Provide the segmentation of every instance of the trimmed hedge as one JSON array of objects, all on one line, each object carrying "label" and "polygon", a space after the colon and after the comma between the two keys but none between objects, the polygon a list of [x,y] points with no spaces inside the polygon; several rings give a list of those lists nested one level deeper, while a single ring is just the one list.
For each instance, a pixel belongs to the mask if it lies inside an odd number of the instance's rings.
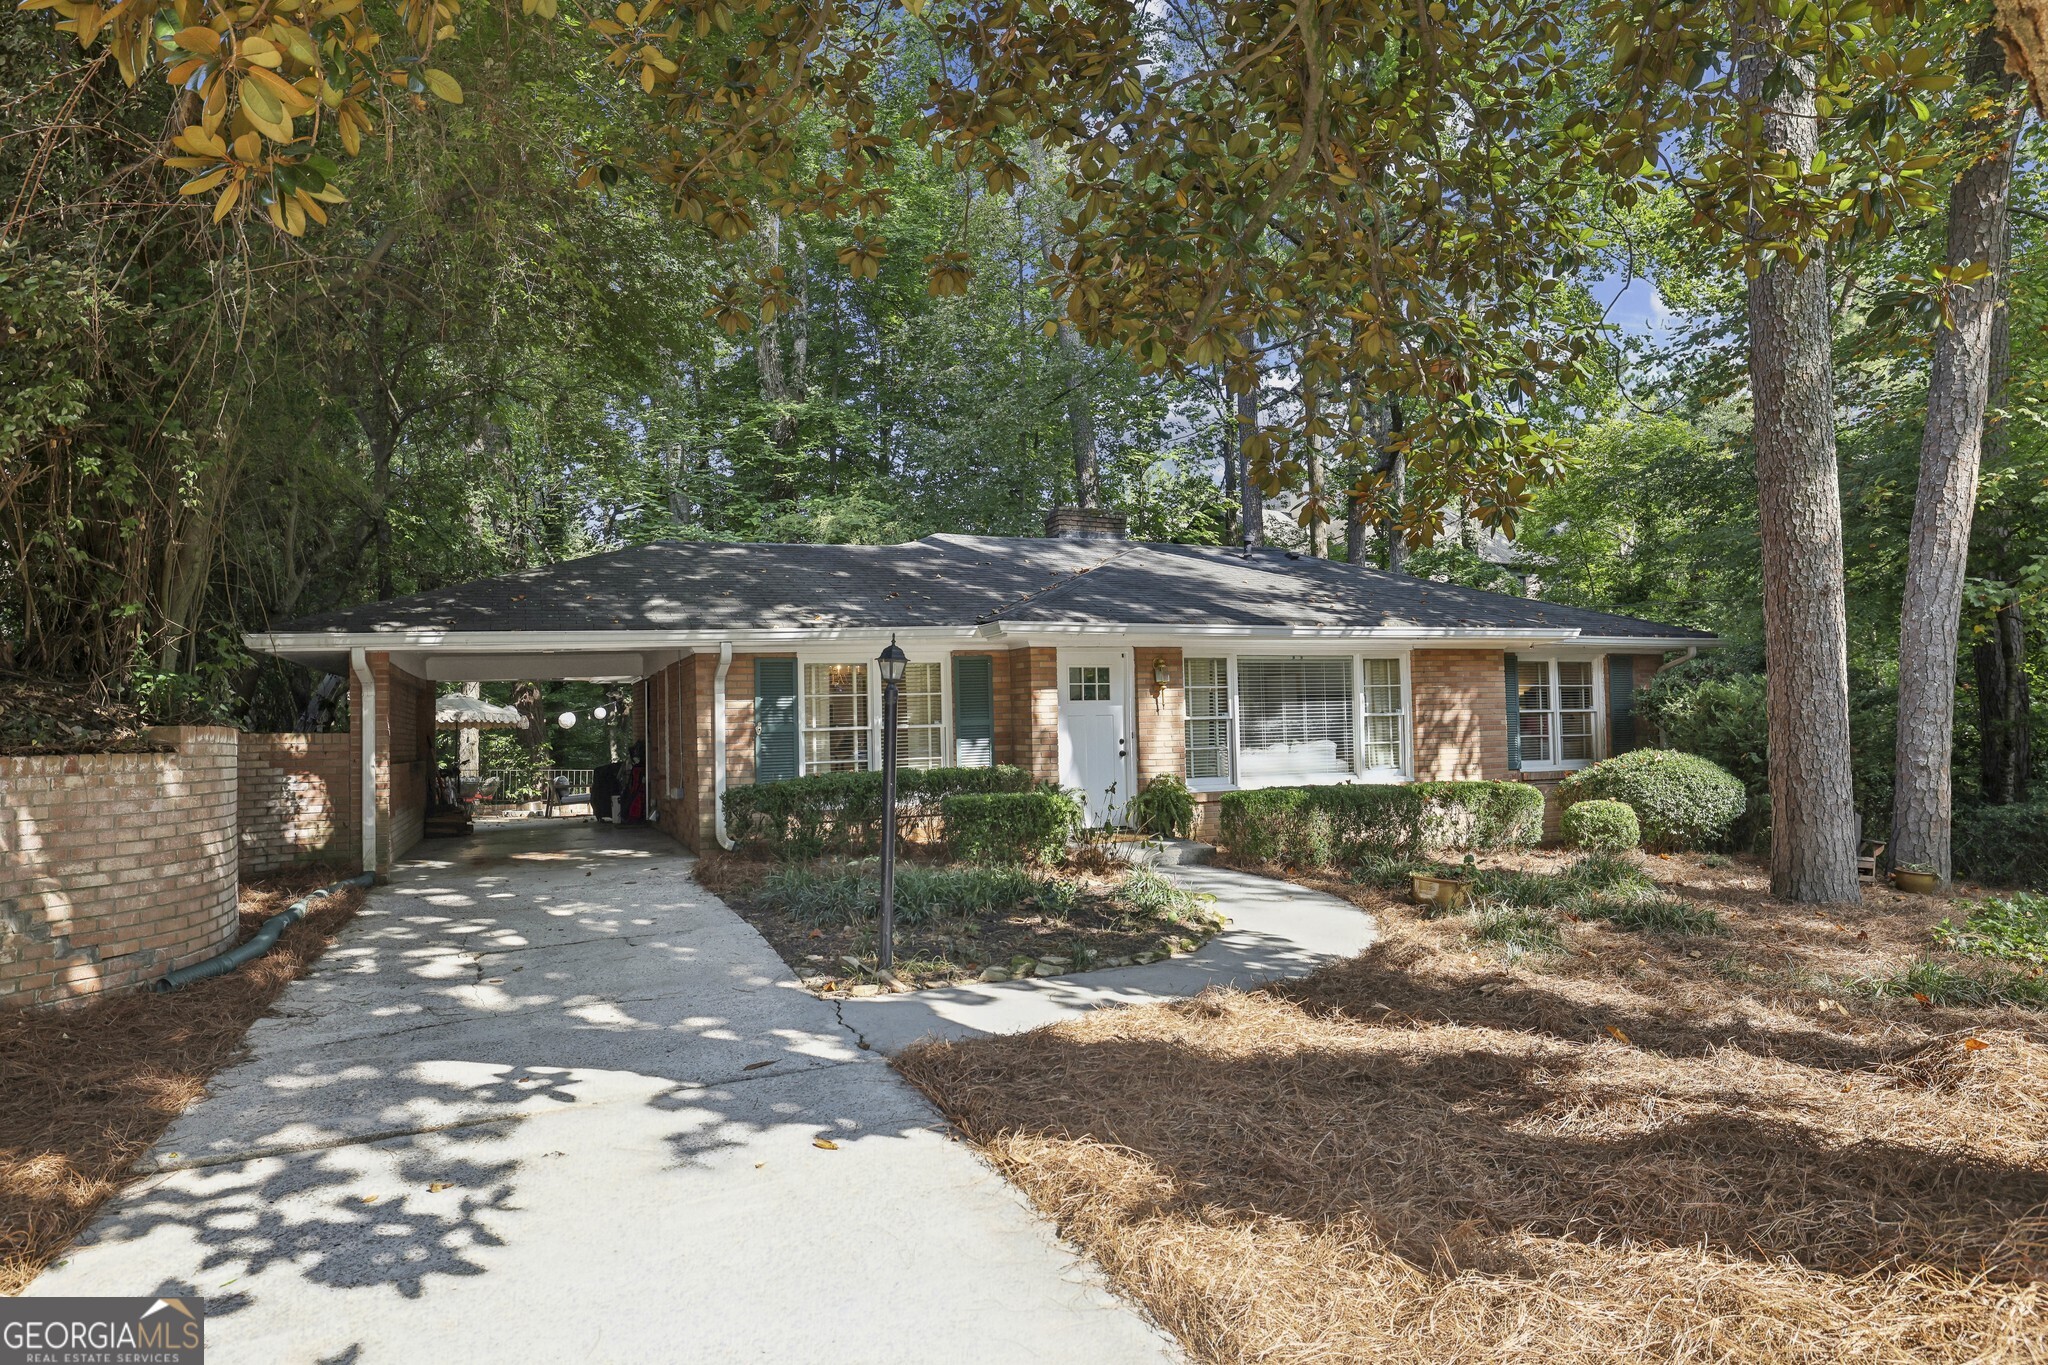
[{"label": "trimmed hedge", "polygon": [[1641,840],[1640,825],[1634,811],[1621,801],[1590,799],[1565,808],[1561,816],[1561,833],[1566,843],[1574,847],[1594,852],[1621,852],[1637,848]]},{"label": "trimmed hedge", "polygon": [[1571,775],[1558,785],[1559,800],[1567,806],[1594,799],[1621,801],[1635,813],[1645,845],[1658,852],[1717,847],[1724,844],[1749,803],[1742,782],[1716,763],[1700,756],[1667,749],[1640,749],[1609,758]]},{"label": "trimmed hedge", "polygon": [[[725,794],[724,809],[728,831],[735,842],[766,848],[784,856],[811,857],[828,851],[861,854],[880,851],[883,781],[880,771],[820,774],[772,783],[730,787]],[[898,827],[907,837],[920,830],[935,835],[943,800],[959,793],[1027,793],[1038,784],[1028,772],[1012,765],[983,768],[898,769]]]},{"label": "trimmed hedge", "polygon": [[1990,885],[2048,890],[2048,802],[2029,803],[1956,809],[1952,825],[1952,861],[1954,876]]},{"label": "trimmed hedge", "polygon": [[1057,861],[1084,820],[1083,806],[1073,795],[1055,788],[1028,791],[948,795],[941,805],[946,842],[953,857],[974,864],[1010,864]]},{"label": "trimmed hedge", "polygon": [[1483,851],[1532,844],[1542,836],[1543,795],[1536,787],[1518,782],[1465,781],[1287,787],[1225,793],[1220,802],[1220,840],[1238,859],[1255,864],[1282,864],[1300,867],[1347,866],[1371,858],[1414,858],[1435,850],[1457,848]]}]

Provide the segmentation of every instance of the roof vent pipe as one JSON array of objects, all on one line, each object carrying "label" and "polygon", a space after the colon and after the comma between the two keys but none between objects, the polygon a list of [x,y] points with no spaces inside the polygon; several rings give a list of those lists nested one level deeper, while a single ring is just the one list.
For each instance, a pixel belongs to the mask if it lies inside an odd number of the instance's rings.
[{"label": "roof vent pipe", "polygon": [[1128,540],[1128,522],[1125,514],[1100,509],[1069,506],[1056,506],[1047,513],[1044,532],[1048,538],[1070,540]]}]

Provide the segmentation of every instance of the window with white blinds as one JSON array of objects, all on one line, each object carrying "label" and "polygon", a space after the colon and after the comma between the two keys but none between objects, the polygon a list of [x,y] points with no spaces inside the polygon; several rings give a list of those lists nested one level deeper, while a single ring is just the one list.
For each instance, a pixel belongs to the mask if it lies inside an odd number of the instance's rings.
[{"label": "window with white blinds", "polygon": [[1231,776],[1230,747],[1230,698],[1228,660],[1221,658],[1187,658],[1184,665],[1186,716],[1186,777],[1190,780],[1228,781]]},{"label": "window with white blinds", "polygon": [[1309,776],[1334,776],[1353,772],[1356,740],[1352,663],[1351,659],[1241,658],[1237,664],[1239,728],[1239,781],[1249,784]]},{"label": "window with white blinds", "polygon": [[1361,767],[1368,771],[1396,771],[1402,768],[1403,751],[1402,738],[1406,728],[1402,692],[1401,661],[1397,659],[1364,659],[1364,748]]},{"label": "window with white blinds", "polygon": [[899,766],[913,768],[935,768],[942,764],[944,745],[944,717],[942,703],[942,665],[936,661],[907,663],[899,695]]},{"label": "window with white blinds", "polygon": [[811,663],[804,667],[803,706],[803,769],[806,774],[842,771],[868,770],[870,737],[867,667],[864,663],[834,664]]},{"label": "window with white blinds", "polygon": [[1589,661],[1524,660],[1518,662],[1518,699],[1521,758],[1525,767],[1554,767],[1589,763],[1597,758],[1597,709],[1593,664]]}]

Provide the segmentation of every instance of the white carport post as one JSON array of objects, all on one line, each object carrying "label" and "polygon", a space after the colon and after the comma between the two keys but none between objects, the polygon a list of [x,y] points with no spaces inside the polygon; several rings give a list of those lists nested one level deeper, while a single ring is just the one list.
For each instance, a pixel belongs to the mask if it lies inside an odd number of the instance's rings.
[{"label": "white carport post", "polygon": [[360,714],[351,718],[359,733],[360,817],[362,840],[362,870],[374,874],[378,871],[377,846],[378,796],[377,792],[376,739],[377,702],[374,673],[369,665],[365,648],[353,648],[351,652],[351,668],[358,682],[361,701]]}]

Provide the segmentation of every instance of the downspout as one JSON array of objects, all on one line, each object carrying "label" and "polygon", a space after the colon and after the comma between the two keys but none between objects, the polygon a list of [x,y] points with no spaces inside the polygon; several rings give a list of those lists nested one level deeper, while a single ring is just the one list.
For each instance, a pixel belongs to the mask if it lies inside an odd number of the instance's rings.
[{"label": "downspout", "polygon": [[359,813],[362,836],[362,869],[374,875],[377,869],[377,839],[376,740],[375,734],[377,701],[374,675],[368,663],[366,649],[351,649],[351,669],[360,684],[361,714],[351,718],[359,733],[360,804]]},{"label": "downspout", "polygon": [[1698,646],[1688,646],[1678,658],[1668,660],[1660,665],[1656,672],[1659,674],[1668,669],[1691,661],[1697,657],[1699,650]]},{"label": "downspout", "polygon": [[714,833],[720,848],[729,851],[736,847],[727,830],[723,809],[723,802],[727,787],[727,678],[732,658],[731,641],[722,641],[719,648],[719,661],[715,672],[712,703],[713,712],[714,809],[712,814]]},{"label": "downspout", "polygon": [[196,964],[169,972],[154,983],[152,989],[160,993],[176,991],[196,982],[223,975],[267,953],[275,944],[286,928],[304,918],[314,901],[334,894],[347,887],[368,887],[374,882],[374,873],[366,872],[314,891],[291,905],[284,911],[270,917],[248,941]]}]

